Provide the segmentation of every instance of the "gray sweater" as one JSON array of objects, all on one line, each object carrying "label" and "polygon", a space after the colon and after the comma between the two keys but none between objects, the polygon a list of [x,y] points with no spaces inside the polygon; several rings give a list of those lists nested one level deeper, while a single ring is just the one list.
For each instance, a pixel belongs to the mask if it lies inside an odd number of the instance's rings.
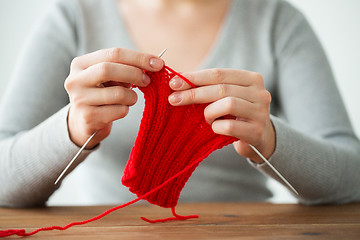
[{"label": "gray sweater", "polygon": [[[214,46],[200,68],[230,68],[251,70],[263,74],[267,89],[272,93],[271,118],[276,130],[276,149],[270,160],[299,192],[298,200],[304,204],[343,203],[360,200],[360,144],[353,131],[322,47],[304,16],[286,2],[279,0],[234,0]],[[67,129],[68,97],[63,85],[68,74],[70,63],[74,57],[100,49],[114,47],[136,49],[116,6],[116,0],[62,0],[57,3],[30,37],[22,52],[9,86],[0,106],[0,205],[13,207],[43,205],[59,186],[54,186],[54,181],[79,149],[71,142]],[[136,137],[142,114],[144,102],[140,94],[140,101],[130,109],[130,113],[126,118],[116,121],[111,135],[92,151],[85,151],[74,166],[78,181],[70,183],[77,187],[78,198],[84,203],[97,204],[126,202],[134,197],[120,182],[123,170]],[[231,145],[213,153],[200,164],[183,190],[179,201],[266,201],[272,194],[265,184],[269,176],[281,182],[268,166],[255,164],[239,156]]]}]

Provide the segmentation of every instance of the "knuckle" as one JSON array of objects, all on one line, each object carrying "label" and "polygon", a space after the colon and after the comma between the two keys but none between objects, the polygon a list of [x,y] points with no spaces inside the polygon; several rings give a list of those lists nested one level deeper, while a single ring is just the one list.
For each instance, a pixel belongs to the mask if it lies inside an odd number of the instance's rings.
[{"label": "knuckle", "polygon": [[214,70],[213,68],[211,74],[213,78],[216,82],[220,82],[220,83],[224,81],[224,74],[222,70],[218,68],[214,68]]},{"label": "knuckle", "polygon": [[80,95],[71,95],[70,99],[71,103],[77,106],[79,106],[83,104],[84,100],[82,96]]},{"label": "knuckle", "polygon": [[81,59],[82,58],[78,56],[78,57],[73,58],[73,60],[71,62],[70,67],[71,69],[76,68],[80,65]]},{"label": "knuckle", "polygon": [[263,82],[263,78],[262,74],[261,74],[257,72],[256,73],[256,78],[260,80],[262,82]]},{"label": "knuckle", "polygon": [[233,109],[236,108],[236,99],[233,97],[228,97],[224,100],[226,100],[225,103],[225,105],[224,106],[228,113],[232,112]]},{"label": "knuckle", "polygon": [[102,63],[97,64],[97,68],[98,74],[99,76],[104,77],[108,76],[112,70],[112,66],[111,64],[106,62],[102,62]]},{"label": "knuckle", "polygon": [[111,48],[106,51],[106,55],[107,54],[109,59],[114,62],[118,61],[120,57],[122,54],[122,49],[117,47],[113,48]]},{"label": "knuckle", "polygon": [[258,86],[263,86],[264,84],[263,78],[261,74],[256,72],[253,72],[252,74],[255,84],[260,85]]},{"label": "knuckle", "polygon": [[122,87],[115,87],[113,92],[113,96],[116,102],[121,103],[123,103],[125,99],[125,96],[124,91]]},{"label": "knuckle", "polygon": [[220,98],[222,98],[226,96],[227,96],[228,90],[228,85],[226,84],[220,84],[216,85],[218,86],[218,94]]},{"label": "knuckle", "polygon": [[[87,101],[85,101],[85,97],[83,93],[82,95],[79,91],[75,91],[69,90],[68,93],[69,99],[72,105],[78,106],[85,105],[83,104]],[[72,88],[71,86],[70,89]]]},{"label": "knuckle", "polygon": [[73,77],[68,76],[70,77],[67,77],[64,83],[64,87],[65,89],[68,93],[72,90],[74,86],[74,82],[72,78]]},{"label": "knuckle", "polygon": [[265,90],[263,93],[263,99],[264,101],[267,105],[271,103],[272,99],[271,93],[269,91]]},{"label": "knuckle", "polygon": [[190,101],[192,101],[196,100],[197,92],[196,94],[196,89],[191,89],[189,90],[188,91],[188,97]]},{"label": "knuckle", "polygon": [[145,66],[143,67],[147,66],[146,67],[150,64],[147,63],[149,62],[148,57],[146,54],[138,54],[137,56],[136,54],[135,60],[137,65],[140,66]]}]

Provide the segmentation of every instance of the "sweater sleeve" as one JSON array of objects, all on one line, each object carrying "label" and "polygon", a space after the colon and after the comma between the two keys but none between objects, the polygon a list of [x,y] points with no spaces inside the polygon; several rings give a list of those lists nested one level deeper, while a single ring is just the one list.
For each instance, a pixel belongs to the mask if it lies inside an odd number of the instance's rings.
[{"label": "sweater sleeve", "polygon": [[[76,38],[75,23],[72,17],[71,8],[66,7],[70,1],[59,1],[44,18],[29,38],[26,45],[23,49],[8,88],[2,100],[0,108],[0,205],[10,207],[20,207],[44,205],[48,198],[59,186],[54,186],[54,182],[61,172],[79,149],[70,139],[67,127],[68,97],[63,86],[68,73],[71,61],[76,54]],[[91,151],[85,151],[78,160],[77,164],[84,160]]]},{"label": "sweater sleeve", "polygon": [[[305,204],[324,204],[331,203],[335,204],[346,203],[360,200],[360,190],[358,186],[360,182],[360,144],[352,128],[328,62],[320,43],[303,15],[296,10],[287,3],[281,2],[274,28],[274,53],[278,70],[277,88],[274,98],[281,112],[282,119],[271,116],[272,121],[276,131],[276,150],[269,160],[299,192],[298,200]],[[259,170],[281,182],[269,167],[264,164],[258,165],[251,163]]]}]

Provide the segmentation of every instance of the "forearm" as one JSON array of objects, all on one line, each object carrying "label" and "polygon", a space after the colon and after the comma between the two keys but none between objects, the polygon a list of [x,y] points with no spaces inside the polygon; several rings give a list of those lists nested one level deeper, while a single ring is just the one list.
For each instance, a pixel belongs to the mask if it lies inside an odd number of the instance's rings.
[{"label": "forearm", "polygon": [[[76,153],[79,148],[71,142],[68,135],[66,119],[67,119],[68,107],[65,107],[42,123],[30,130],[22,132],[12,136],[8,136],[0,140],[0,205],[11,207],[21,207],[43,205],[51,195],[59,186],[53,185],[56,179],[67,164]],[[85,151],[80,156],[78,160],[74,163],[73,168],[86,158],[90,151]]]},{"label": "forearm", "polygon": [[[321,137],[310,137],[295,130],[278,118],[272,117],[273,122],[276,130],[276,150],[269,160],[284,176],[295,188],[299,193],[298,200],[305,204],[343,203],[356,201],[360,201],[360,191],[358,187],[360,180],[360,175],[358,174],[360,167],[360,145],[353,133],[344,131],[337,129],[330,130]],[[282,182],[272,170],[266,164],[257,165],[253,165],[267,175],[281,182]]]}]

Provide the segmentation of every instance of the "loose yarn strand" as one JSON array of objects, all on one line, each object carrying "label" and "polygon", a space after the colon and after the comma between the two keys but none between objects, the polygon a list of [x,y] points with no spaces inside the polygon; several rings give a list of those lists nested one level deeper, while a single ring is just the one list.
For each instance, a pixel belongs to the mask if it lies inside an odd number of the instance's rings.
[{"label": "loose yarn strand", "polygon": [[172,207],[171,209],[174,216],[175,217],[169,218],[167,218],[155,220],[150,220],[146,218],[142,217],[140,218],[143,220],[150,223],[155,223],[171,221],[176,220],[180,220],[182,221],[193,218],[197,218],[200,216],[196,215],[182,216],[181,216],[177,214],[176,215],[175,208],[176,207]]},{"label": "loose yarn strand", "polygon": [[[77,222],[73,222],[63,227],[59,226],[55,226],[39,228],[31,232],[26,233],[25,229],[11,229],[0,231],[0,238],[14,235],[23,236],[30,236],[35,234],[41,231],[45,231],[58,230],[62,231],[74,226],[86,224],[100,219],[113,212],[119,209],[126,207],[146,198],[148,196],[161,189],[180,176],[185,174],[186,172],[190,171],[204,159],[199,159],[197,160],[187,166],[176,174],[172,176],[166,180],[161,184],[151,190],[137,198],[129,202],[119,206],[110,209],[97,216],[94,217],[87,220]],[[198,218],[198,215],[182,216],[178,215],[175,211],[175,207],[170,208],[174,217],[156,220],[150,220],[141,216],[141,219],[147,222],[152,223],[165,222],[175,220],[186,220],[192,218]],[[197,86],[195,85],[186,78],[179,73],[167,66],[164,66],[165,69],[181,78],[185,81],[192,87],[196,88]]]},{"label": "loose yarn strand", "polygon": [[197,86],[195,85],[181,74],[179,73],[167,66],[164,66],[165,70],[166,68],[167,70],[181,78],[191,86],[191,87],[196,88]]},{"label": "loose yarn strand", "polygon": [[[141,196],[129,202],[119,206],[110,209],[97,216],[87,220],[78,222],[73,222],[63,227],[57,226],[46,227],[37,229],[30,233],[26,233],[25,229],[11,229],[0,231],[0,237],[5,237],[13,235],[24,236],[30,236],[42,231],[58,230],[62,231],[67,229],[73,226],[79,225],[83,225],[97,220],[102,218],[111,213],[119,209],[126,207],[135,203],[141,200],[151,194],[152,194],[167,185],[178,177],[185,173],[201,162],[203,160],[198,160],[189,165],[185,168],[155,188]],[[141,217],[141,219],[147,222],[151,223],[164,222],[174,220],[186,220],[192,218],[198,218],[198,215],[184,216],[177,215],[174,208],[172,208],[172,212],[175,217],[171,218],[156,220],[151,220]]]}]

